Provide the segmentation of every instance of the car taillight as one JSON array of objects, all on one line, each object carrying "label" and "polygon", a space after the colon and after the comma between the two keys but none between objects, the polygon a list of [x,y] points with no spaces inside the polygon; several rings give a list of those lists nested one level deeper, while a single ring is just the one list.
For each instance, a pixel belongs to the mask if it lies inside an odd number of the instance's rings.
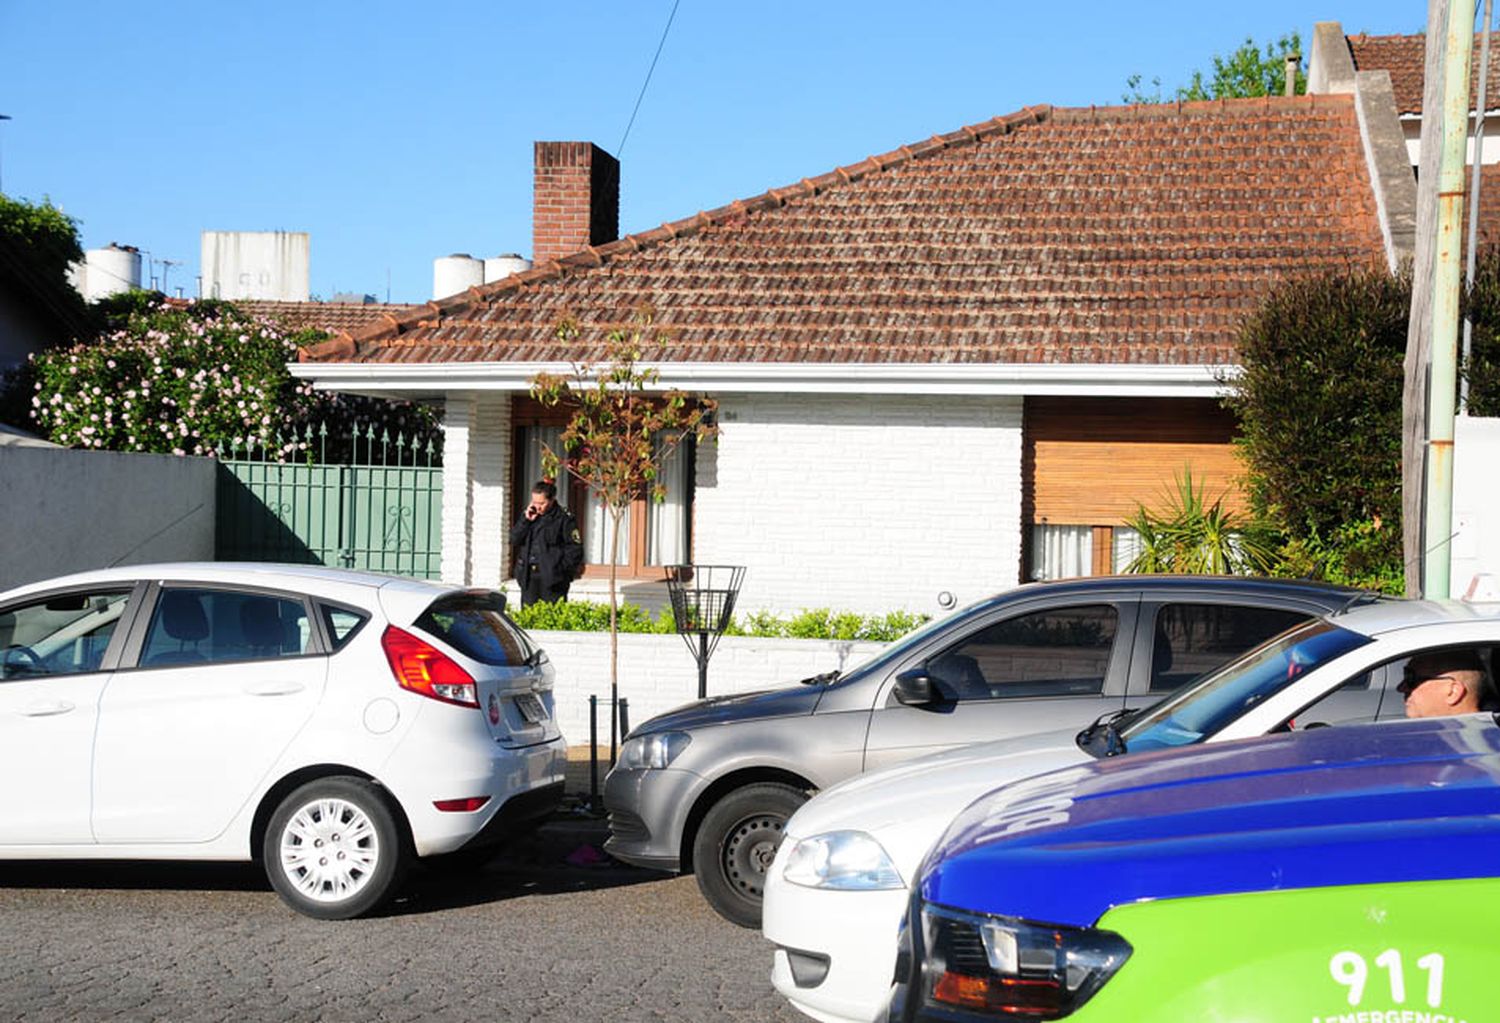
[{"label": "car taillight", "polygon": [[923,970],[926,999],[935,1006],[1012,1019],[1055,1020],[1075,1012],[1121,967],[1133,949],[1117,934],[1103,930],[1042,925],[1015,918],[968,913],[925,904],[922,909],[925,952]]},{"label": "car taillight", "polygon": [[466,707],[479,708],[475,681],[461,666],[439,650],[419,638],[396,627],[388,626],[382,637],[382,645],[396,680],[401,687],[436,700]]}]

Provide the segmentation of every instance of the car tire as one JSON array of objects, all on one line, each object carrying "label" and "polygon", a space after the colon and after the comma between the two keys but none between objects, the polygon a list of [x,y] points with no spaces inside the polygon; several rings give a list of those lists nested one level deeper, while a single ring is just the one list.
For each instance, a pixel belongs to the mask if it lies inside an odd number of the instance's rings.
[{"label": "car tire", "polygon": [[781,840],[786,821],[809,798],[806,792],[787,784],[757,783],[736,789],[719,800],[703,818],[693,843],[693,866],[700,890],[711,906],[727,920],[744,928],[760,927],[765,876]]},{"label": "car tire", "polygon": [[372,911],[393,894],[410,861],[404,834],[380,789],[366,780],[350,777],[330,777],[305,784],[288,795],[272,815],[262,845],[263,863],[270,882],[284,902],[301,914],[324,920],[350,919]]}]

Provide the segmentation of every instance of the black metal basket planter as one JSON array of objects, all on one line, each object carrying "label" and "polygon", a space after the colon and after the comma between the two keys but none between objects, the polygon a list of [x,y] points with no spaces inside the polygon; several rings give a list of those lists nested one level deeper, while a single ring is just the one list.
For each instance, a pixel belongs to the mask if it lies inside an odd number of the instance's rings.
[{"label": "black metal basket planter", "polygon": [[729,625],[746,570],[744,566],[702,565],[672,565],[664,568],[676,631],[682,636],[698,664],[699,674],[698,698],[706,698],[708,662],[719,640]]}]

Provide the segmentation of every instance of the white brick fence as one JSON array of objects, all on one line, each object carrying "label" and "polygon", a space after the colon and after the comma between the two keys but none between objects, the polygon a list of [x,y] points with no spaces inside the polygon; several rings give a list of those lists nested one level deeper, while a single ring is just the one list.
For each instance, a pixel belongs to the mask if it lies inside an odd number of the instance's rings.
[{"label": "white brick fence", "polygon": [[[743,692],[788,683],[835,668],[849,668],[884,647],[884,643],[725,636],[711,658],[708,674],[709,695]],[[628,702],[631,725],[638,725],[653,716],[697,698],[697,665],[682,638],[674,634],[626,634],[619,636],[619,693]],[[608,743],[609,633],[545,631],[533,630],[528,634],[545,649],[556,670],[556,706],[559,723],[570,745],[587,744],[589,735],[589,695],[600,697],[599,732],[601,746]]]}]

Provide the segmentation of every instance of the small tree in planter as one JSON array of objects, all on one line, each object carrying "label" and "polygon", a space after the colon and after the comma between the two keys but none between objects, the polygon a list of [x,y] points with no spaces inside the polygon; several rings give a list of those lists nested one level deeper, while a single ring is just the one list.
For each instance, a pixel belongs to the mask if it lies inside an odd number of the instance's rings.
[{"label": "small tree in planter", "polygon": [[[718,404],[710,398],[692,398],[678,390],[657,391],[658,371],[641,363],[647,348],[659,348],[665,336],[653,329],[653,314],[645,308],[636,311],[628,324],[606,334],[600,359],[575,363],[571,377],[539,373],[532,381],[531,395],[544,405],[572,408],[572,414],[561,437],[562,452],[543,449],[543,473],[555,479],[563,470],[587,486],[591,500],[599,501],[610,521],[609,575],[611,732],[613,738],[618,692],[618,622],[617,567],[621,520],[642,492],[659,502],[666,497],[659,471],[687,437],[707,441],[719,432],[711,417]],[[566,344],[577,341],[581,331],[576,322],[567,319],[557,327],[557,337]]]}]

